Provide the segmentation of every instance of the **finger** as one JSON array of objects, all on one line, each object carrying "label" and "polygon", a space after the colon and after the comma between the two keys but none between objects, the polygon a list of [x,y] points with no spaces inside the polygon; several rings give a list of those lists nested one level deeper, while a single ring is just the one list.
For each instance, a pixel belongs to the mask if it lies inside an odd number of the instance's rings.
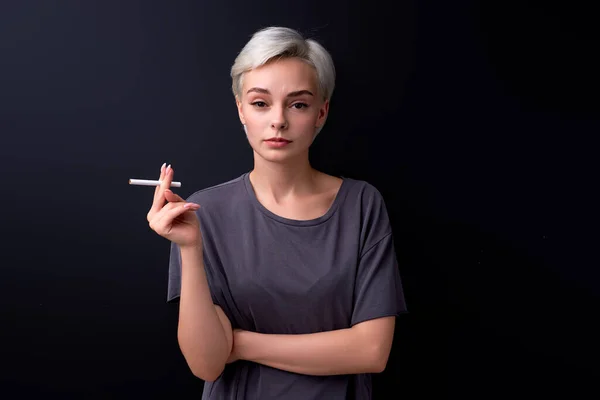
[{"label": "finger", "polygon": [[155,212],[150,216],[149,212],[149,223],[150,227],[158,233],[161,234],[165,226],[171,224],[172,221],[166,220],[164,218],[167,211],[176,206],[176,203],[167,202],[161,209]]},{"label": "finger", "polygon": [[166,189],[164,193],[167,200],[167,201],[172,202],[183,202],[187,201],[169,189]]},{"label": "finger", "polygon": [[[160,185],[158,185],[156,189],[157,191],[157,195],[161,201],[165,200],[164,195],[164,191],[170,187],[172,179],[172,176],[173,170],[170,164],[165,168],[163,173],[161,173],[160,181]],[[161,208],[164,204],[164,202],[161,204]]]},{"label": "finger", "polygon": [[153,213],[148,213],[149,217],[149,222],[152,224],[157,225],[157,221],[160,221],[164,216],[168,214],[169,211],[177,207],[183,206],[183,205],[187,203],[185,201],[181,202],[166,202],[166,203],[162,208],[157,211]]},{"label": "finger", "polygon": [[174,171],[173,167],[169,164],[166,169],[164,177],[161,180],[160,190],[164,193],[164,191],[170,188],[174,173]]},{"label": "finger", "polygon": [[[161,209],[164,204],[164,199],[160,199],[159,185],[155,189],[152,203],[150,209],[147,214],[147,220],[149,223],[153,219],[155,214]],[[160,181],[164,176],[166,166],[165,162],[161,167],[161,172],[159,178]]]},{"label": "finger", "polygon": [[[163,181],[162,180],[164,177],[165,172],[166,168],[166,163],[164,163],[161,167],[160,172],[159,181]],[[159,197],[159,193],[160,185],[159,185],[155,187],[155,190],[153,199],[153,203],[155,203],[156,202],[158,197]]]},{"label": "finger", "polygon": [[172,226],[174,219],[188,211],[195,211],[200,208],[200,205],[193,203],[176,203],[178,204],[169,203],[169,205],[174,204],[170,207],[166,206],[160,213],[156,215],[154,220],[151,223],[151,227],[158,233],[162,235],[168,234]]},{"label": "finger", "polygon": [[153,214],[159,212],[165,204],[166,200],[164,196],[164,192],[165,188],[168,188],[171,182],[166,182],[170,173],[172,173],[172,169],[169,164],[161,173],[160,179],[161,183],[155,190],[155,195],[153,203],[149,214]]},{"label": "finger", "polygon": [[[162,180],[163,178],[166,167],[166,163],[165,163],[161,166],[159,180]],[[156,186],[155,188],[154,197],[155,199],[159,191],[159,186]]]}]

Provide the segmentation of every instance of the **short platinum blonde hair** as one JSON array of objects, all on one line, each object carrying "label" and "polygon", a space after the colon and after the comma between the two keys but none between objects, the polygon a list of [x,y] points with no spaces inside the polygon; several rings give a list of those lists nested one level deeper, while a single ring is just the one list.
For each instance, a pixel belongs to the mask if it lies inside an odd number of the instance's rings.
[{"label": "short platinum blonde hair", "polygon": [[324,100],[330,100],[335,84],[335,69],[331,56],[325,48],[313,39],[306,39],[298,32],[292,29],[283,27],[267,27],[255,33],[237,56],[231,69],[232,89],[235,96],[240,97],[243,84],[243,77],[244,73],[266,64],[275,59],[297,57],[315,68],[317,76],[320,93]]},{"label": "short platinum blonde hair", "polygon": [[[269,27],[256,31],[237,56],[231,69],[232,89],[234,96],[241,100],[244,73],[281,58],[298,58],[312,66],[316,71],[319,94],[323,100],[330,100],[335,86],[335,70],[333,61],[328,51],[314,39],[305,39],[298,31],[284,27]],[[315,132],[315,138],[324,124]]]}]

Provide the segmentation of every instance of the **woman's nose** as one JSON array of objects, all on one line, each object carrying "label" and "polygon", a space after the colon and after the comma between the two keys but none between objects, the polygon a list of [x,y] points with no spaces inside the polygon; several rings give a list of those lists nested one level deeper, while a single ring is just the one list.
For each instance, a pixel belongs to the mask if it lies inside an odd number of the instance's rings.
[{"label": "woman's nose", "polygon": [[287,121],[283,112],[283,110],[273,110],[274,113],[271,125],[273,129],[280,130],[285,129],[287,126]]}]

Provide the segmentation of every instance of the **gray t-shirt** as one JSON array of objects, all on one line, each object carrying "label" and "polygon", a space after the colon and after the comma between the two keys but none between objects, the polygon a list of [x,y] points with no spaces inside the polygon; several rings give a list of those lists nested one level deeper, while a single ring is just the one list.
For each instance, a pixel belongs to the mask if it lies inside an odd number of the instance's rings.
[{"label": "gray t-shirt", "polygon": [[[195,192],[187,200],[202,205],[197,212],[203,237],[205,270],[213,301],[222,308],[234,328],[268,334],[301,334],[343,329],[367,320],[404,313],[406,309],[389,220],[383,198],[373,186],[363,181],[345,178],[330,209],[320,218],[302,221],[284,218],[269,211],[258,201],[247,173],[228,182]],[[202,399],[253,400],[371,399],[371,374],[320,376],[297,374],[246,361],[238,361],[227,365],[221,376],[214,382],[205,382]],[[171,245],[167,302],[177,300],[180,294],[181,282],[180,248],[175,244]]]}]

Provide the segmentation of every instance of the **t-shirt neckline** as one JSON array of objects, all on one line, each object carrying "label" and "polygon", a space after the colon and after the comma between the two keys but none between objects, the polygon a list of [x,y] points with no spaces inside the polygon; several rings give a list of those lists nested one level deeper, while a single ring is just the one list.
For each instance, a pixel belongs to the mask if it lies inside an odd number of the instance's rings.
[{"label": "t-shirt neckline", "polygon": [[263,214],[272,219],[284,224],[298,226],[312,226],[320,224],[326,221],[335,213],[346,194],[346,189],[349,183],[347,178],[340,176],[342,183],[333,202],[327,212],[321,216],[310,220],[298,220],[286,218],[276,214],[267,209],[258,199],[255,192],[249,177],[250,172],[246,172],[242,177],[246,191],[253,205],[260,210]]}]

